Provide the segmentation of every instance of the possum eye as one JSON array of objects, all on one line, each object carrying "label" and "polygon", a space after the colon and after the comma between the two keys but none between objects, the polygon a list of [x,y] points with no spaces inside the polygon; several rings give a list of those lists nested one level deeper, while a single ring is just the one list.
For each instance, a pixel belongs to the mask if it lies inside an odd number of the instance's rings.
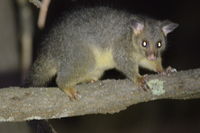
[{"label": "possum eye", "polygon": [[148,43],[147,45],[147,41],[142,41],[142,44],[140,44],[144,47],[147,47]]},{"label": "possum eye", "polygon": [[162,44],[160,40],[156,45],[157,48],[161,48],[162,46]]}]

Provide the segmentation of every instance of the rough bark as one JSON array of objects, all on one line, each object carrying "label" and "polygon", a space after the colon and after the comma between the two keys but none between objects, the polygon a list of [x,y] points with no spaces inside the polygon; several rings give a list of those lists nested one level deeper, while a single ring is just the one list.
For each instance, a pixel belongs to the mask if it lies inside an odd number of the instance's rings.
[{"label": "rough bark", "polygon": [[69,99],[60,89],[56,88],[25,88],[13,87],[0,89],[0,121],[21,121],[37,119],[49,119],[65,117],[69,117],[88,114],[95,114],[102,113],[100,114],[113,113],[118,112],[125,109],[130,106],[138,103],[161,99],[189,99],[200,98],[200,69],[196,69],[192,70],[184,71],[170,74],[169,76],[157,75],[151,75],[147,76],[147,83],[151,88],[146,91],[142,89],[135,87],[131,81],[127,80],[110,80],[98,81],[94,83],[82,84],[75,87],[79,92],[81,96],[79,100],[71,101]]}]

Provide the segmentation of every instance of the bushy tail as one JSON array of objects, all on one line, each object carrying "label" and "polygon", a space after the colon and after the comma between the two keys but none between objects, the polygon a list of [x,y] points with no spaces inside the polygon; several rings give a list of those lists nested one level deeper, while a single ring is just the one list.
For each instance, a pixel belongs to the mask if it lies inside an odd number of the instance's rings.
[{"label": "bushy tail", "polygon": [[30,71],[30,73],[28,77],[26,79],[24,83],[24,86],[36,86],[34,87],[46,86],[49,81],[55,76],[57,71],[56,68],[56,64],[52,59],[50,60],[51,59],[47,60],[49,59],[44,60],[40,58],[38,58],[34,63]]}]

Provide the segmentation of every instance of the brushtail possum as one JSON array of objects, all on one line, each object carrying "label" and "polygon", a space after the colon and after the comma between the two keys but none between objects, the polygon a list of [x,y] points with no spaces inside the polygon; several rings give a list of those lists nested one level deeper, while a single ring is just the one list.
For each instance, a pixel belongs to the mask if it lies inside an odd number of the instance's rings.
[{"label": "brushtail possum", "polygon": [[120,71],[131,80],[139,87],[145,84],[143,76],[140,75],[138,69],[140,66],[156,72],[163,72],[161,53],[165,49],[168,33],[172,32],[179,25],[167,20],[161,21],[146,17],[131,14],[127,12],[106,7],[97,7],[93,8],[87,8],[76,10],[71,13],[64,16],[60,22],[54,26],[47,35],[42,43],[42,47],[36,60],[33,65],[30,78],[30,84],[34,86],[44,86],[56,75],[56,82],[59,88],[65,92],[71,99],[77,98],[77,93],[75,86],[79,83],[98,80],[107,69],[115,68]]}]

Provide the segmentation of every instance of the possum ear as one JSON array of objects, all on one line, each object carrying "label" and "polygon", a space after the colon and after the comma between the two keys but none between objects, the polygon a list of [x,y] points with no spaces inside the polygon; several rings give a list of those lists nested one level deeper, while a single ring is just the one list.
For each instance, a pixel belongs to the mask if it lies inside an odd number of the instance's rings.
[{"label": "possum ear", "polygon": [[131,22],[131,26],[135,35],[137,35],[141,33],[143,31],[144,27],[144,22],[141,20],[133,19]]},{"label": "possum ear", "polygon": [[179,26],[179,24],[171,22],[172,21],[166,20],[162,22],[161,27],[162,30],[165,36],[167,36],[167,34],[171,32]]}]

